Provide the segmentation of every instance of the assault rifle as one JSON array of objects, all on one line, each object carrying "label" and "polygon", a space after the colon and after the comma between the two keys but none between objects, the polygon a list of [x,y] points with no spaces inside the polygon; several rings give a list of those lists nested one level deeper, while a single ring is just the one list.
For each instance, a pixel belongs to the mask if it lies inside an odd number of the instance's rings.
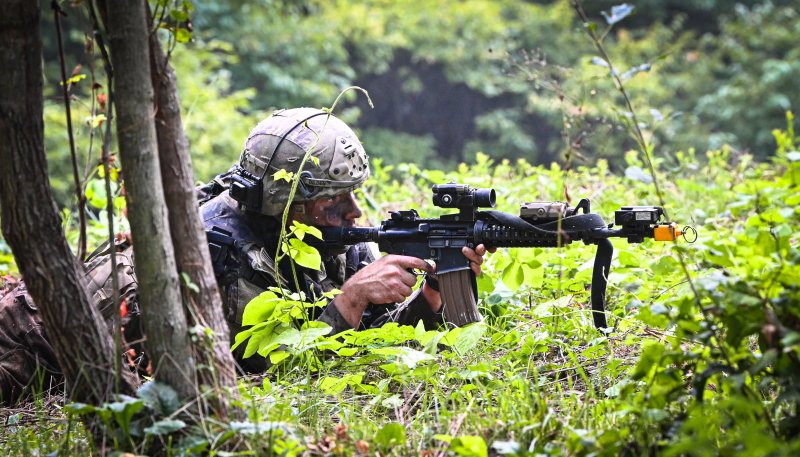
[{"label": "assault rifle", "polygon": [[680,230],[675,223],[662,221],[664,209],[657,206],[625,206],[615,212],[613,224],[607,224],[600,215],[591,213],[590,200],[582,199],[574,208],[563,202],[535,202],[522,204],[519,216],[494,210],[477,210],[495,206],[496,196],[494,189],[474,189],[467,185],[450,183],[432,186],[434,206],[457,209],[457,213],[444,215],[439,218],[420,218],[416,210],[392,211],[389,218],[378,227],[339,227],[322,229],[324,245],[338,246],[363,242],[375,242],[382,252],[435,260],[439,278],[446,322],[459,326],[482,319],[476,307],[477,289],[474,275],[461,251],[463,246],[474,247],[482,243],[487,247],[558,247],[577,241],[597,245],[591,288],[591,302],[595,327],[607,328],[604,305],[608,275],[613,253],[612,237],[625,238],[631,243],[638,243],[649,237],[658,241],[673,241],[689,232],[698,233],[689,225]]}]

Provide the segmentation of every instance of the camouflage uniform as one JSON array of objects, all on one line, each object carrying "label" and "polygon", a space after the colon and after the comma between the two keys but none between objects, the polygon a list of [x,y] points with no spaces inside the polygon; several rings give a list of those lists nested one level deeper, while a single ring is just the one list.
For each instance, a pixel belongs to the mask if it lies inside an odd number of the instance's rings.
[{"label": "camouflage uniform", "polygon": [[[41,316],[24,284],[20,284],[0,299],[0,403],[12,403],[32,385],[39,381],[44,385],[50,379],[61,375],[53,349],[48,340]],[[117,256],[118,288],[120,292],[124,340],[139,354],[136,360],[125,358],[129,362],[143,363],[142,339],[135,276],[133,272],[133,255],[131,246],[119,245]],[[90,255],[85,267],[88,291],[107,323],[111,325],[114,315],[110,255],[109,249],[101,249]]]}]

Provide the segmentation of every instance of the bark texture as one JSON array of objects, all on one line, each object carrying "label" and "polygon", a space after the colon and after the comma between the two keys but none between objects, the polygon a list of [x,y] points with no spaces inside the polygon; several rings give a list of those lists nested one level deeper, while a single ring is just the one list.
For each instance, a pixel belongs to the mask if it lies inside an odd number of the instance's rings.
[{"label": "bark texture", "polygon": [[[156,99],[156,125],[160,166],[166,202],[169,210],[169,220],[178,271],[187,274],[194,285],[198,288],[196,293],[184,286],[183,292],[188,308],[187,318],[192,327],[198,325],[212,329],[213,333],[209,341],[198,340],[194,345],[200,384],[215,387],[232,388],[236,386],[235,367],[230,347],[228,326],[223,313],[221,299],[212,267],[204,226],[201,220],[194,188],[194,181],[188,140],[184,134],[175,74],[155,34],[150,35],[151,72]],[[218,396],[211,405],[219,415],[226,415],[228,407],[224,396]]]},{"label": "bark texture", "polygon": [[195,365],[183,306],[158,161],[156,133],[153,118],[154,95],[151,81],[148,39],[149,31],[146,24],[145,0],[114,0],[107,2],[108,28],[116,97],[117,133],[125,182],[127,206],[134,248],[143,324],[148,339],[147,347],[152,359],[156,379],[173,387],[186,400],[196,398]]},{"label": "bark texture", "polygon": [[[18,265],[33,299],[39,308],[47,334],[67,383],[70,398],[83,402],[98,404],[110,399],[115,383],[113,346],[110,332],[86,292],[80,268],[66,241],[57,209],[54,204],[48,179],[43,139],[42,48],[39,26],[39,2],[26,0],[12,0],[5,3],[0,21],[0,66],[6,72],[0,81],[0,199],[3,235],[13,250]],[[132,394],[135,389],[135,379],[125,369],[120,384],[121,393]]]}]

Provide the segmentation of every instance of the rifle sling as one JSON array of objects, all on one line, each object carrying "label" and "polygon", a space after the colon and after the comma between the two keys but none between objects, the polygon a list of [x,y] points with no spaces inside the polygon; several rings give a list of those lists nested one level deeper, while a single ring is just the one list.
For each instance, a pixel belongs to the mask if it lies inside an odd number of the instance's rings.
[{"label": "rifle sling", "polygon": [[605,314],[605,301],[608,275],[613,253],[613,246],[610,240],[604,237],[589,237],[590,232],[596,229],[602,229],[606,227],[605,221],[598,214],[579,214],[539,225],[534,225],[517,216],[499,211],[489,210],[481,212],[503,224],[520,230],[544,232],[567,237],[567,241],[572,241],[572,238],[581,239],[588,243],[598,244],[593,269],[591,293],[591,305],[594,324],[597,329],[607,328],[607,322]]}]

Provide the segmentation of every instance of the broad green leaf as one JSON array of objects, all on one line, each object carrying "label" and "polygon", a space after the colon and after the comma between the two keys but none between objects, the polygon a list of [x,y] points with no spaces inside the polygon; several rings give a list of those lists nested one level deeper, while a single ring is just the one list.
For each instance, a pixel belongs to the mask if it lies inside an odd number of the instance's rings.
[{"label": "broad green leaf", "polygon": [[635,255],[629,251],[624,250],[619,252],[618,260],[621,266],[630,267],[636,267],[640,265],[639,259]]},{"label": "broad green leaf", "polygon": [[289,239],[289,255],[298,265],[315,270],[319,270],[321,265],[321,257],[318,251],[301,240],[296,238]]},{"label": "broad green leaf", "polygon": [[150,426],[144,429],[145,434],[152,435],[166,435],[177,431],[182,429],[186,427],[186,423],[180,420],[161,420],[154,423]]},{"label": "broad green leaf", "polygon": [[262,346],[262,342],[271,336],[273,330],[277,324],[276,322],[270,322],[265,324],[265,326],[256,332],[252,332],[244,352],[243,358],[247,358],[259,351]]},{"label": "broad green leaf", "polygon": [[130,434],[130,426],[133,416],[144,408],[144,400],[124,395],[120,395],[118,401],[104,405],[108,410],[112,412],[117,423],[126,434]]},{"label": "broad green leaf", "polygon": [[454,438],[450,444],[450,450],[460,457],[488,457],[488,449],[484,439],[479,436],[462,436]]},{"label": "broad green leaf", "polygon": [[293,221],[291,231],[298,239],[303,240],[304,236],[308,234],[322,240],[322,234],[320,230],[316,227],[304,224],[297,221]]},{"label": "broad green leaf", "polygon": [[291,356],[290,352],[279,350],[276,351],[273,351],[269,353],[269,358],[271,363],[273,364],[277,364]]},{"label": "broad green leaf", "polygon": [[152,409],[155,415],[163,417],[171,415],[181,407],[181,403],[177,393],[174,388],[166,384],[154,381],[151,381],[144,384],[137,392],[138,395],[150,409]]},{"label": "broad green leaf", "polygon": [[398,423],[393,422],[385,425],[380,429],[375,437],[375,443],[382,448],[396,447],[405,445],[406,441],[406,431],[404,426]]},{"label": "broad green leaf", "polygon": [[77,402],[71,402],[64,406],[64,412],[72,414],[81,415],[94,412],[97,408],[93,405]]},{"label": "broad green leaf", "polygon": [[187,29],[182,27],[178,27],[176,31],[175,36],[177,42],[183,43],[187,43],[192,40],[191,39],[191,32]]},{"label": "broad green leaf", "polygon": [[244,310],[242,320],[242,325],[246,326],[250,325],[254,325],[265,321],[272,316],[281,299],[273,292],[267,290],[256,297],[247,304]]},{"label": "broad green leaf", "polygon": [[514,290],[518,290],[524,282],[524,271],[520,263],[512,263],[504,270],[501,277],[503,282],[509,289]]},{"label": "broad green leaf", "polygon": [[464,354],[476,346],[487,330],[487,326],[482,322],[476,322],[462,327],[462,331],[459,333],[453,346],[460,354]]},{"label": "broad green leaf", "polygon": [[527,264],[523,264],[522,267],[523,272],[524,284],[530,287],[534,288],[538,288],[542,287],[544,280],[544,269],[540,267],[533,268]]}]

